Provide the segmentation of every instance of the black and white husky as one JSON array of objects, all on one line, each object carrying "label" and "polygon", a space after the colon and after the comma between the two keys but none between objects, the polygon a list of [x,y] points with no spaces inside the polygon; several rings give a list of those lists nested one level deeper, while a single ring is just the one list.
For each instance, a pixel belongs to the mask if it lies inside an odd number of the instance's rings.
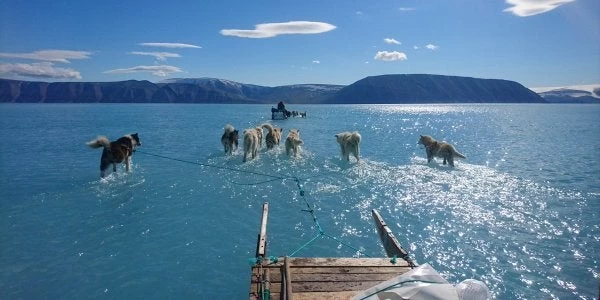
[{"label": "black and white husky", "polygon": [[126,167],[126,171],[130,172],[131,162],[131,157],[137,146],[142,146],[137,133],[134,134],[126,135],[112,142],[105,136],[100,136],[86,144],[92,148],[98,148],[103,147],[103,150],[100,162],[101,177],[105,177],[106,173],[105,172],[112,163],[113,168],[113,172],[116,172],[116,164],[125,162]]},{"label": "black and white husky", "polygon": [[238,145],[239,131],[235,129],[232,125],[228,124],[224,127],[224,132],[221,138],[221,142],[224,147],[224,150],[225,154],[230,155],[235,151],[237,150]]}]

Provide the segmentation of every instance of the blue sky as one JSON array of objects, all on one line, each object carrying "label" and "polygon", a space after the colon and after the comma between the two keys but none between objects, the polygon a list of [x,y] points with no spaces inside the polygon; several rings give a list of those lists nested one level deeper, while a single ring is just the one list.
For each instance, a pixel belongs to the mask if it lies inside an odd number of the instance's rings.
[{"label": "blue sky", "polygon": [[169,78],[215,77],[246,83],[270,86],[304,83],[350,84],[368,75],[425,73],[515,80],[528,87],[562,86],[600,83],[600,0],[494,0],[304,1],[80,1],[2,0],[0,4],[0,78],[46,81],[115,81],[132,79],[156,82]]}]

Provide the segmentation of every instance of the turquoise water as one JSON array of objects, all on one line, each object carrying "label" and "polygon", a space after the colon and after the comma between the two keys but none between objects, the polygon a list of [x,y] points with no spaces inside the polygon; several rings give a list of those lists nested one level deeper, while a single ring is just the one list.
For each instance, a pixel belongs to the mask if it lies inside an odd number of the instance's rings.
[{"label": "turquoise water", "polygon": [[[600,105],[387,105],[317,106],[290,105],[289,109],[307,111],[308,117],[273,122],[286,130],[297,127],[305,144],[298,158],[287,158],[283,146],[269,152],[261,148],[258,159],[242,164],[242,152],[226,158],[219,140],[226,122],[241,130],[270,121],[269,105],[183,105],[105,104],[69,105],[0,105],[0,183],[0,299],[152,298],[248,299],[250,274],[249,261],[254,255],[262,202],[269,201],[268,255],[289,255],[317,234],[304,200],[315,205],[316,215],[324,231],[372,256],[384,256],[371,219],[370,210],[376,207],[417,263],[429,263],[453,284],[469,278],[485,281],[496,299],[593,299],[597,297],[600,278]],[[84,143],[102,134],[112,139],[138,131],[143,145],[133,157],[133,171],[127,175],[121,165],[118,172],[101,181],[98,168],[101,150],[88,148]],[[455,170],[441,164],[440,160],[427,165],[424,148],[416,144],[420,133],[453,143],[468,159],[458,161]],[[334,133],[358,129],[363,137],[360,163],[340,161]],[[353,256],[357,252],[332,240],[319,238],[295,256]],[[277,180],[232,169],[301,178],[307,197],[301,198],[294,179]],[[215,168],[195,163],[228,168]]]}]

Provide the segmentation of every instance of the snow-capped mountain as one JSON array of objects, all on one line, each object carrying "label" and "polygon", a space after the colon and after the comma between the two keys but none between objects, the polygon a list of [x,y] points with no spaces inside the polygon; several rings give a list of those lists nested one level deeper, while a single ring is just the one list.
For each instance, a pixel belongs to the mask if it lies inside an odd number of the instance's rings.
[{"label": "snow-capped mountain", "polygon": [[545,87],[531,88],[548,102],[553,103],[600,103],[600,84],[592,84],[590,85],[577,85],[561,87]]}]

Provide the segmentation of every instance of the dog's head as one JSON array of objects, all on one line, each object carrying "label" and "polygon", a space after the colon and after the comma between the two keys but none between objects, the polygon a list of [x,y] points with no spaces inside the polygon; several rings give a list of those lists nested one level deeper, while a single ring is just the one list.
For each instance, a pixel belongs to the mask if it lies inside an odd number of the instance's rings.
[{"label": "dog's head", "polygon": [[239,138],[239,132],[236,128],[236,130],[233,130],[230,134],[229,138],[232,140],[238,140]]},{"label": "dog's head", "polygon": [[336,141],[341,144],[342,144],[342,143],[344,139],[348,134],[348,132],[345,132],[341,133],[335,134]]},{"label": "dog's head", "polygon": [[430,136],[426,135],[420,135],[420,137],[418,143],[419,144],[421,144],[425,146],[428,146],[436,142],[437,141]]},{"label": "dog's head", "polygon": [[142,145],[139,138],[138,133],[135,133],[130,135],[132,141],[132,145],[133,145],[135,149],[136,146],[140,146]]}]

